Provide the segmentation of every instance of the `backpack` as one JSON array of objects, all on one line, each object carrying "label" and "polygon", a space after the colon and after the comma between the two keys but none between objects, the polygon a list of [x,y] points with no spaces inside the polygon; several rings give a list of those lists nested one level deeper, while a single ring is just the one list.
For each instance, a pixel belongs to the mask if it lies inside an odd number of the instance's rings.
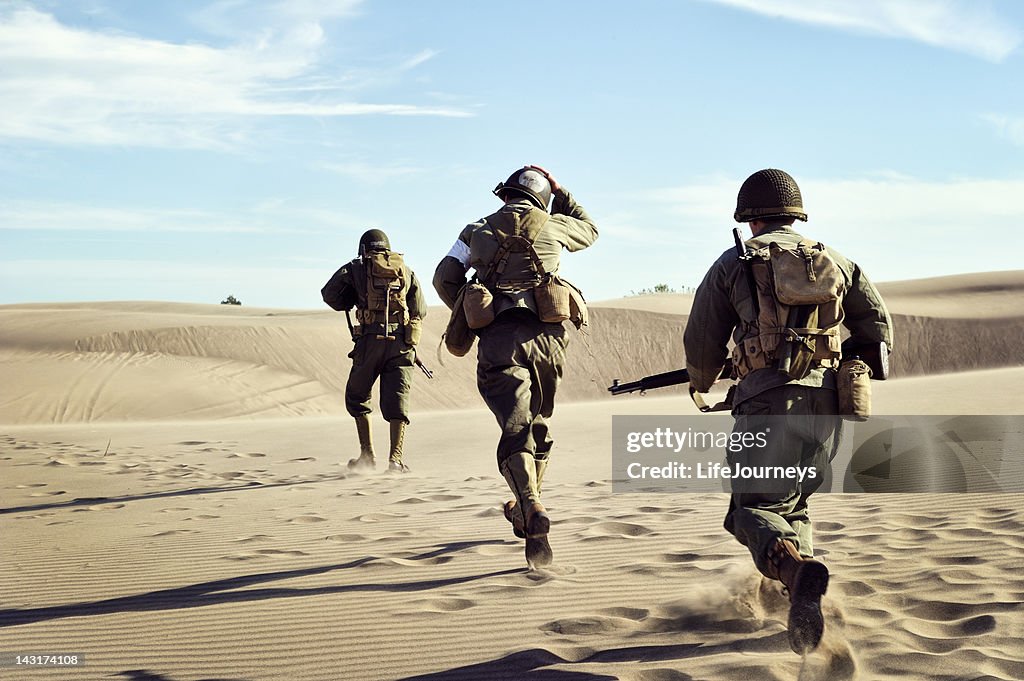
[{"label": "backpack", "polygon": [[365,289],[365,306],[357,311],[357,317],[362,324],[378,323],[383,324],[394,323],[407,324],[409,320],[408,304],[406,299],[410,283],[402,255],[391,251],[373,251],[363,257],[362,262],[366,274]]},{"label": "backpack", "polygon": [[772,242],[743,256],[756,291],[756,321],[747,323],[743,338],[737,342],[732,352],[735,375],[740,379],[755,370],[772,367],[797,380],[802,379],[816,366],[838,367],[841,356],[839,326],[843,319],[842,301],[848,288],[847,276],[822,244],[805,239],[795,246],[783,245]]}]

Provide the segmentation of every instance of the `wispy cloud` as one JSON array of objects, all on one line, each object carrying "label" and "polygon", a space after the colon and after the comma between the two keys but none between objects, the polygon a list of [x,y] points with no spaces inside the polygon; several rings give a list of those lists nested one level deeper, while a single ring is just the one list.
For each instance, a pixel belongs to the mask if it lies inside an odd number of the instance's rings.
[{"label": "wispy cloud", "polygon": [[129,209],[70,203],[19,201],[0,201],[0,230],[43,231],[124,232],[268,233],[314,231],[298,229],[283,229],[275,226],[266,214],[269,209],[261,206],[254,207],[251,217],[239,219],[236,215],[194,210],[166,209]]},{"label": "wispy cloud", "polygon": [[862,32],[917,41],[930,45],[965,53],[995,62],[1002,61],[1020,45],[1023,39],[1021,30],[994,14],[986,3],[962,0],[860,0],[853,2],[846,0],[771,0],[707,0],[759,14],[843,30]]},{"label": "wispy cloud", "polygon": [[325,162],[318,164],[317,168],[347,177],[356,181],[369,184],[379,184],[398,177],[404,177],[424,173],[427,169],[421,166],[410,164],[384,165],[362,161],[354,160],[338,162]]},{"label": "wispy cloud", "polygon": [[[0,11],[0,100],[4,104],[0,124],[0,137],[79,145],[122,145],[159,147],[228,148],[246,140],[242,123],[263,117],[325,117],[377,115],[462,117],[471,113],[451,106],[422,106],[411,103],[375,103],[340,101],[325,94],[344,83],[320,72],[325,30],[314,19],[327,14],[343,15],[356,5],[352,2],[328,3],[314,16],[312,3],[285,3],[272,6],[295,22],[252,34],[224,48],[194,43],[180,44],[110,32],[69,27],[45,12],[23,7]],[[398,72],[422,63],[434,55],[427,50],[392,68]]]},{"label": "wispy cloud", "polygon": [[980,117],[995,130],[997,134],[1014,144],[1020,146],[1024,146],[1024,117],[1019,117],[996,114],[985,114]]}]

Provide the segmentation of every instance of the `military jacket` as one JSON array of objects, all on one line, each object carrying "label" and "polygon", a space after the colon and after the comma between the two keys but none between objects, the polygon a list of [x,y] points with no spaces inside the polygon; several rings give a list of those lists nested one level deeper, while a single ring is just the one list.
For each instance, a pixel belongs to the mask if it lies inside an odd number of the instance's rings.
[{"label": "military jacket", "polygon": [[[474,269],[479,277],[484,276],[500,247],[500,241],[495,231],[517,221],[546,220],[534,242],[534,247],[545,271],[550,274],[558,274],[562,249],[572,252],[583,250],[593,244],[598,239],[598,229],[583,207],[579,205],[568,191],[560,187],[555,193],[550,216],[526,199],[512,201],[493,214],[468,225],[463,229],[448,255],[460,263],[463,275],[470,267]],[[527,308],[536,313],[536,306],[531,290],[515,291],[494,290],[496,314],[515,307]],[[451,307],[464,281],[454,281],[455,277],[443,276],[444,267],[439,266],[433,284],[446,304]],[[509,277],[521,276],[523,272],[508,272]],[[501,283],[496,279],[485,283],[489,285]]]},{"label": "military jacket", "polygon": [[[367,275],[365,266],[359,257],[340,267],[322,289],[322,295],[324,302],[337,311],[346,311],[354,308],[365,309],[367,305],[366,292]],[[427,312],[427,305],[416,275],[410,268],[406,267],[408,290],[406,296],[406,303],[410,319],[423,319]],[[363,331],[381,332],[384,324],[375,324],[376,328],[368,328]],[[387,331],[391,334],[400,324],[391,323]]]},{"label": "military jacket", "polygon": [[[747,338],[757,321],[756,301],[752,300],[745,267],[738,257],[734,248],[723,253],[708,271],[696,292],[684,335],[684,348],[691,385],[702,393],[709,390],[718,376],[728,355],[728,341],[740,342]],[[859,266],[826,245],[828,252],[846,276],[848,287],[842,302],[844,317],[843,323],[855,342],[874,343],[885,341],[891,351],[893,339],[892,321],[880,294]],[[834,372],[817,366],[803,379],[795,380],[771,367],[753,371],[740,382],[733,397],[733,404],[738,404],[766,390],[785,384],[805,385],[815,387],[834,388]],[[748,249],[763,248],[773,241],[784,246],[795,246],[805,238],[786,224],[772,227],[745,242]]]}]

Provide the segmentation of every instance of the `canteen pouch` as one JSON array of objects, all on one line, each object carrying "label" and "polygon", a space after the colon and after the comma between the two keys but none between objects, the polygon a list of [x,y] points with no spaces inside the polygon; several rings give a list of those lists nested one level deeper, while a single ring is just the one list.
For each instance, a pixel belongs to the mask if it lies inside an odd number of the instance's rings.
[{"label": "canteen pouch", "polygon": [[411,319],[405,326],[405,341],[407,345],[412,346],[418,345],[422,336],[422,323],[420,319]]},{"label": "canteen pouch", "polygon": [[493,304],[493,294],[481,283],[470,283],[464,289],[462,305],[469,329],[480,329],[486,327],[494,321],[495,315]]},{"label": "canteen pouch", "polygon": [[464,305],[466,286],[464,286],[455,299],[451,314],[443,339],[446,347],[451,354],[457,357],[463,357],[471,350],[475,342],[476,337],[470,329],[466,316]]},{"label": "canteen pouch", "polygon": [[555,323],[560,323],[570,318],[570,290],[555,277],[547,277],[542,283],[533,288],[533,293],[539,318],[542,322]]},{"label": "canteen pouch", "polygon": [[838,370],[836,380],[838,397],[839,413],[845,420],[856,421],[865,421],[871,416],[871,387],[870,383],[871,371],[867,364],[858,358],[843,362]]}]

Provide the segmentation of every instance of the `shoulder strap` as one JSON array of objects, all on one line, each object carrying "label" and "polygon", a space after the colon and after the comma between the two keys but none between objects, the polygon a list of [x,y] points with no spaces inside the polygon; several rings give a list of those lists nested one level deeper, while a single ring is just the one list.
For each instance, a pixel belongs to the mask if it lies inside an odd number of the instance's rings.
[{"label": "shoulder strap", "polygon": [[525,232],[508,234],[497,228],[493,228],[495,233],[501,240],[500,245],[481,280],[486,283],[491,281],[495,274],[501,275],[508,263],[508,258],[515,245],[521,246],[523,251],[529,255],[533,268],[542,279],[546,279],[548,275],[534,246],[534,242],[547,222],[547,218],[543,220],[533,221],[527,225]]}]

